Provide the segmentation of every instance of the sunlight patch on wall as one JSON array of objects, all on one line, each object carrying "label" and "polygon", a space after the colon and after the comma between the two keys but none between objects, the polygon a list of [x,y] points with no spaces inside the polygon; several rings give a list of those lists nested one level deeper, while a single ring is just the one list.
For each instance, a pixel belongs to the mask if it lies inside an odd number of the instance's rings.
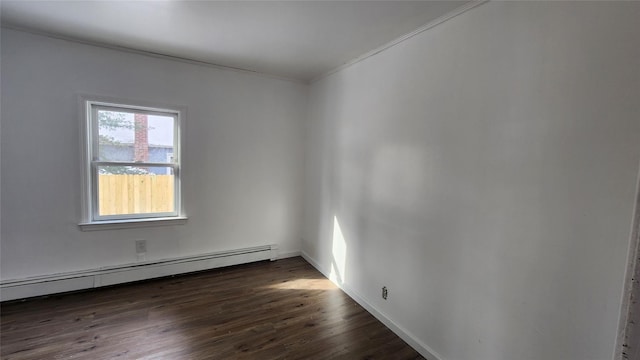
[{"label": "sunlight patch on wall", "polygon": [[336,216],[334,216],[334,221],[332,243],[332,261],[330,275],[329,279],[339,284],[344,284],[346,278],[345,274],[347,246],[340,225]]}]

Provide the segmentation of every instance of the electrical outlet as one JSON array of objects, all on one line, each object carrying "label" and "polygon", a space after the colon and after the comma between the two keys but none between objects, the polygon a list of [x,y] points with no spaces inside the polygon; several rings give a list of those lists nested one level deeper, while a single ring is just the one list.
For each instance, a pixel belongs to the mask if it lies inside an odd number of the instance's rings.
[{"label": "electrical outlet", "polygon": [[386,286],[383,286],[382,289],[382,298],[385,300],[387,300],[388,296],[388,290]]},{"label": "electrical outlet", "polygon": [[146,240],[142,239],[140,239],[135,241],[135,245],[136,253],[137,255],[146,254],[147,250]]}]

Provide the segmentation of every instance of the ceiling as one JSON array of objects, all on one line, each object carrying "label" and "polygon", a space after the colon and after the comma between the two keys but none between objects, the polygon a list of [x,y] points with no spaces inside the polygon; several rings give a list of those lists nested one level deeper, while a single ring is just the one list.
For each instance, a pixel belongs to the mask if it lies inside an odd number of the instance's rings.
[{"label": "ceiling", "polygon": [[123,47],[263,73],[304,81],[309,81],[353,59],[404,35],[464,5],[469,1],[186,1],[29,1],[1,0],[0,11],[3,26],[47,33],[106,45]]}]

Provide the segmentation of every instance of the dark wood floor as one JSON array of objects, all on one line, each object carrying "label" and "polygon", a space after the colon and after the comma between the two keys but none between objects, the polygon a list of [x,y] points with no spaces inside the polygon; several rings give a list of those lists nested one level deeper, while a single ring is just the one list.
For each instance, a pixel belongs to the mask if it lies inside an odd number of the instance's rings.
[{"label": "dark wood floor", "polygon": [[423,359],[420,355],[330,282],[300,257],[270,262],[261,262],[187,275],[20,302],[3,303],[1,307],[0,352],[2,359],[295,359]]}]

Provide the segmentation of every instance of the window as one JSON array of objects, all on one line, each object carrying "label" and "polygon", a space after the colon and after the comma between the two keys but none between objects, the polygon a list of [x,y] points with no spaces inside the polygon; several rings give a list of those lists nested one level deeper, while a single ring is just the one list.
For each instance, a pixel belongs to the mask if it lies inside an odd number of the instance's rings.
[{"label": "window", "polygon": [[107,224],[107,228],[129,227],[138,224],[147,225],[186,219],[181,215],[180,168],[180,132],[183,110],[141,106],[120,102],[103,101],[96,99],[83,99],[84,131],[85,135],[84,194],[85,212],[83,221],[80,225],[83,230],[95,230]]}]

